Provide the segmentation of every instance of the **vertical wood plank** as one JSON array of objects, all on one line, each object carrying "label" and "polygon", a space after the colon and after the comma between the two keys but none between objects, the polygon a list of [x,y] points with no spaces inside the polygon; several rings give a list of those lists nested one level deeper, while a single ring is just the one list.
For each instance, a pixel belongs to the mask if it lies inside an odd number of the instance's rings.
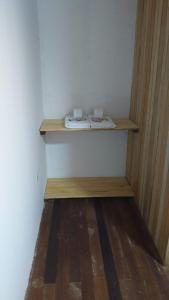
[{"label": "vertical wood plank", "polygon": [[167,220],[169,219],[169,213],[166,212],[166,208],[169,207],[168,200],[165,193],[168,184],[167,175],[169,167],[168,151],[169,137],[169,79],[169,0],[143,0],[138,2],[138,17],[136,35],[136,42],[134,63],[133,82],[130,118],[136,122],[139,126],[140,130],[138,134],[129,133],[127,168],[127,177],[132,187],[136,194],[136,201],[156,244],[162,258],[165,259],[169,234],[169,225]]}]

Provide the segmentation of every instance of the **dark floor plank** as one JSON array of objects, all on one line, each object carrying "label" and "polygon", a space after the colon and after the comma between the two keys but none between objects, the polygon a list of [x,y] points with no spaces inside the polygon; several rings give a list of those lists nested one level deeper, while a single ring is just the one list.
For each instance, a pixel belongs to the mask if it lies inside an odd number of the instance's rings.
[{"label": "dark floor plank", "polygon": [[95,203],[96,212],[97,224],[99,232],[101,246],[103,258],[105,273],[107,281],[110,300],[118,300],[122,299],[121,293],[120,291],[119,282],[117,276],[117,274],[113,257],[109,241],[109,239],[103,213],[102,206],[101,202],[96,200]]},{"label": "dark floor plank", "polygon": [[[134,225],[135,223],[134,238],[138,246],[139,245],[141,246],[140,247],[145,254],[144,257],[146,261],[148,271],[147,282],[150,282],[150,278],[152,281],[151,288],[148,289],[155,292],[156,292],[156,298],[158,294],[159,299],[169,299],[169,283],[166,274],[163,278],[162,266],[162,262],[157,250],[151,237],[148,231],[138,210],[135,204],[136,203],[131,203],[130,207],[127,207],[127,217],[132,218]],[[139,236],[143,237],[140,239],[138,239],[138,235]],[[139,264],[140,260],[138,260]],[[154,288],[153,286],[154,283]]]},{"label": "dark floor plank", "polygon": [[111,202],[106,200],[105,204],[103,205],[103,209],[105,220],[107,226],[107,230],[109,237],[109,239],[114,260],[116,267],[118,277],[120,281],[126,281],[124,280],[130,281],[132,277],[131,278],[131,273],[130,271],[128,257],[124,252],[124,246],[126,249],[125,240],[119,224],[120,221],[117,212],[115,208],[115,202],[113,203],[113,207],[109,207],[111,206]]},{"label": "dark floor plank", "polygon": [[80,249],[80,268],[81,272],[82,288],[82,296],[83,300],[88,300],[88,299],[92,300],[96,300],[94,294],[93,271],[92,273],[92,261],[90,249],[89,240],[88,230],[87,219],[87,201],[85,200],[81,200],[79,226]]},{"label": "dark floor plank", "polygon": [[[162,264],[162,261],[157,250],[150,234],[138,209],[134,201],[129,201],[129,203],[124,203],[125,210],[126,216],[129,220],[131,217],[132,223],[133,226],[134,224],[133,238],[136,244],[146,252],[149,256],[153,258],[161,264]],[[129,233],[132,234],[132,232]],[[140,237],[141,235],[141,239]]]},{"label": "dark floor plank", "polygon": [[[34,260],[32,267],[32,271],[30,277],[30,281],[28,287],[26,298],[26,300],[32,300],[43,299],[44,280],[44,276],[45,264],[47,252],[49,235],[53,209],[53,201],[49,202],[51,203],[46,203],[43,212],[41,221],[39,234],[38,237]],[[55,300],[51,298],[50,300]]]},{"label": "dark floor plank", "polygon": [[36,298],[36,300],[56,300],[56,288],[55,284],[45,284],[43,288],[43,297],[41,298]]},{"label": "dark floor plank", "polygon": [[51,284],[56,282],[57,269],[58,259],[58,248],[59,238],[58,240],[60,221],[60,208],[61,202],[59,201],[55,201],[54,204],[52,218],[51,226],[50,230],[50,234],[49,238],[47,254],[46,261],[46,265],[45,269],[44,278],[46,284]]},{"label": "dark floor plank", "polygon": [[[140,273],[137,265],[137,261],[134,254],[133,255],[133,250],[131,246],[131,241],[129,238],[127,228],[129,224],[124,224],[124,220],[122,216],[120,211],[124,209],[124,201],[119,199],[119,201],[114,200],[113,207],[110,201],[107,201],[103,204],[106,222],[108,226],[108,231],[110,239],[112,250],[115,246],[115,240],[114,231],[116,232],[118,236],[120,246],[119,251],[121,251],[122,261],[128,272],[123,268],[125,274],[120,280],[121,285],[122,283],[121,289],[124,288],[122,292],[125,297],[129,299],[131,298],[140,300],[144,299],[148,300],[146,296],[144,284],[140,277]],[[115,262],[118,275],[120,273],[118,261],[116,260]],[[127,282],[127,286],[131,286],[129,290],[126,289],[126,282]],[[135,284],[131,284],[131,282],[134,283]],[[115,250],[118,251],[118,249]]]},{"label": "dark floor plank", "polygon": [[60,207],[60,220],[63,220],[60,222],[58,238],[59,239],[58,250],[58,260],[56,282],[56,288],[55,297],[56,299],[69,300],[75,299],[80,300],[82,299],[81,282],[81,276],[80,271],[77,271],[77,269],[80,270],[79,259],[77,259],[78,253],[78,246],[75,249],[75,245],[78,245],[78,232],[79,223],[78,220],[78,211],[77,202],[73,203],[71,199],[68,203],[66,200],[62,200]]},{"label": "dark floor plank", "polygon": [[[25,300],[106,300],[115,299],[108,295],[108,285],[110,291],[113,275],[106,277],[106,270],[110,269],[108,262],[112,259],[118,282],[121,293],[121,299],[126,300],[165,300],[169,299],[169,268],[163,267],[160,262],[156,249],[139,213],[133,202],[113,199],[108,199],[98,200],[97,221],[95,207],[93,200],[72,200],[61,200],[59,206],[59,210],[53,209],[53,201],[46,203],[42,219],[36,251],[28,288]],[[53,278],[52,283],[46,284],[44,279],[45,263],[47,268],[52,265]],[[46,256],[51,251],[53,258],[47,259]],[[59,217],[55,218],[59,213]]]},{"label": "dark floor plank", "polygon": [[82,203],[74,200],[70,200],[68,207],[69,207],[69,213],[68,220],[69,222],[67,230],[68,238],[69,258],[69,278],[70,282],[81,282],[80,262],[80,238],[81,240],[79,228],[80,213],[81,205],[83,205],[83,201]]},{"label": "dark floor plank", "polygon": [[70,282],[69,285],[69,298],[66,300],[80,300],[84,299],[82,297],[82,291],[81,282]]},{"label": "dark floor plank", "polygon": [[62,200],[60,206],[60,213],[59,211],[61,223],[60,221],[60,223],[58,237],[59,242],[58,247],[58,263],[57,267],[56,288],[56,300],[61,300],[59,299],[65,300],[69,300],[69,262],[70,264],[69,255],[69,243],[68,232],[70,224],[69,223],[69,204],[67,204],[65,200]]},{"label": "dark floor plank", "polygon": [[[134,278],[137,295],[141,300],[143,296],[145,300],[146,299],[163,299],[163,294],[160,290],[152,272],[148,265],[150,260],[153,260],[153,258],[149,256],[149,250],[147,253],[146,249],[151,250],[151,254],[156,257],[156,249],[154,245],[151,245],[152,241],[149,236],[147,232],[143,232],[140,226],[138,228],[136,222],[134,221],[135,217],[132,213],[132,203],[125,203],[125,201],[120,204],[119,199],[114,205],[114,209],[115,215],[114,217],[118,218],[119,222],[119,226],[121,229],[123,240],[124,242],[126,239],[125,247],[123,247],[124,251],[128,250],[130,254],[130,267],[131,273]],[[148,239],[144,239],[147,235]],[[137,278],[135,278],[135,274],[137,274]],[[136,210],[133,211],[137,214]],[[144,243],[146,244],[144,249]],[[139,217],[138,215],[137,221]]]},{"label": "dark floor plank", "polygon": [[95,208],[94,202],[89,200],[87,204],[87,223],[88,227],[89,243],[92,262],[93,281],[94,285],[94,291],[95,299],[100,300],[107,300],[109,299],[108,290],[105,273],[104,270],[104,266],[101,248],[100,243],[99,234],[97,224]]}]

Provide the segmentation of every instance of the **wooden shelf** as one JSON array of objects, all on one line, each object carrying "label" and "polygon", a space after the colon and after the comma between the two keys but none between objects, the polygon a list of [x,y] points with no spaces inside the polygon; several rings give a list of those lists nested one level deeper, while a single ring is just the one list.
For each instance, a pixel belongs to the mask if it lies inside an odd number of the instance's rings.
[{"label": "wooden shelf", "polygon": [[126,178],[120,177],[86,177],[84,178],[74,178],[52,179],[48,179],[47,182],[45,194],[45,200],[53,199],[68,198],[82,198],[105,197],[134,197],[134,193]]},{"label": "wooden shelf", "polygon": [[132,121],[128,119],[114,119],[113,117],[113,121],[116,123],[117,127],[115,128],[107,128],[109,129],[101,128],[94,128],[76,129],[71,129],[65,128],[63,119],[47,119],[43,121],[41,125],[40,130],[41,135],[43,135],[50,132],[66,132],[85,131],[108,131],[129,130],[136,131],[138,130],[138,126]]}]

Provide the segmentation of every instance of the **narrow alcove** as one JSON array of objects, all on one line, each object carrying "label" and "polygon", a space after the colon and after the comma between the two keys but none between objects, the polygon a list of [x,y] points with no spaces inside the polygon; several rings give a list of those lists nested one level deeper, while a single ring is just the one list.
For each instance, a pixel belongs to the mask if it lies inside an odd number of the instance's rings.
[{"label": "narrow alcove", "polygon": [[[169,233],[169,64],[169,0],[47,0],[1,0],[0,5],[0,94],[1,152],[1,219],[2,246],[0,250],[2,260],[0,298],[7,300],[56,300],[63,300],[154,299],[169,299],[169,253],[168,249]],[[66,128],[64,122],[65,115],[71,113],[74,108],[82,108],[84,115],[90,116],[95,108],[101,108],[116,124],[116,128]]]}]

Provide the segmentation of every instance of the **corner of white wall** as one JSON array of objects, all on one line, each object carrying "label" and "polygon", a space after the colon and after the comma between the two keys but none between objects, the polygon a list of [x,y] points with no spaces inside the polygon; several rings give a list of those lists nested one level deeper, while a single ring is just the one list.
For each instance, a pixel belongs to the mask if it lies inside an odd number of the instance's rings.
[{"label": "corner of white wall", "polygon": [[46,178],[45,147],[42,137],[39,134],[39,128],[43,117],[42,108],[42,100],[40,76],[40,65],[39,38],[37,18],[37,9],[35,0],[2,0],[0,3],[0,39],[1,43],[0,52],[0,124],[1,131],[0,179],[1,184],[0,193],[0,235],[1,239],[0,256],[0,279],[0,299],[9,300],[23,300],[28,281],[43,207],[43,197]]}]

